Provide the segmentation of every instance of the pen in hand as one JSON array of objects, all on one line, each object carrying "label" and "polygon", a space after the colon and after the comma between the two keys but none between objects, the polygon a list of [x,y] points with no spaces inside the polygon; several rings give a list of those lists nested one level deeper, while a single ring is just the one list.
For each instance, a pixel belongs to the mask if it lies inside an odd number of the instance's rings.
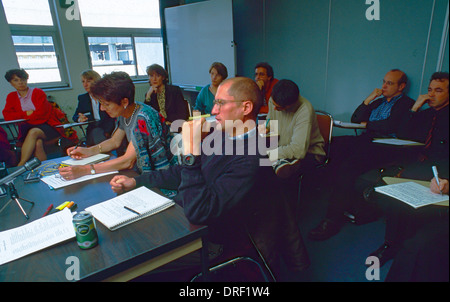
[{"label": "pen in hand", "polygon": [[440,190],[440,185],[438,176],[438,172],[436,166],[432,166],[433,176],[434,174],[435,179],[439,189],[441,197],[443,194],[441,188]]}]

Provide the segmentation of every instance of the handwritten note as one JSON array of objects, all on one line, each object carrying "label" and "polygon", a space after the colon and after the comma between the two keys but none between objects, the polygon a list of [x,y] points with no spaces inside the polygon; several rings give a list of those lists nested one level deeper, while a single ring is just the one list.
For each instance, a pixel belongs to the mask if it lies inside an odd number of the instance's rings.
[{"label": "handwritten note", "polygon": [[46,176],[41,178],[41,180],[54,189],[58,189],[64,187],[77,183],[83,182],[88,180],[93,179],[107,175],[111,174],[118,173],[118,171],[112,171],[114,172],[109,172],[96,174],[92,175],[87,175],[71,180],[66,180],[59,175],[59,173],[52,175]]},{"label": "handwritten note", "polygon": [[415,208],[421,207],[426,205],[433,204],[449,200],[449,195],[444,195],[436,194],[430,191],[430,189],[414,182],[404,182],[400,183],[377,187],[376,186],[375,191],[384,194],[402,201],[407,204]]}]

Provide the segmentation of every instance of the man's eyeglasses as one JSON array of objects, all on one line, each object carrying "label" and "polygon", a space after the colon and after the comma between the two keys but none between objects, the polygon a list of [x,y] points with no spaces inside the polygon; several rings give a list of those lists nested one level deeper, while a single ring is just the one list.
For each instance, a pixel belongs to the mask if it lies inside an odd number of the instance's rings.
[{"label": "man's eyeglasses", "polygon": [[242,102],[245,100],[225,100],[217,99],[213,101],[213,105],[219,105],[217,106],[221,107],[226,104],[228,103],[237,102]]}]

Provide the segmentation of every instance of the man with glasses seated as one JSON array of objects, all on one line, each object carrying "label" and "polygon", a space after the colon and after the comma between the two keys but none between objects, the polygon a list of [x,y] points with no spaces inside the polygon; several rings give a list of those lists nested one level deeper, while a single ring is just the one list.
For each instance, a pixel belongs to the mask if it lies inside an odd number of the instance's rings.
[{"label": "man with glasses seated", "polygon": [[[221,255],[233,255],[234,251],[241,252],[248,242],[247,231],[251,233],[262,254],[269,255],[268,264],[272,264],[278,251],[282,250],[284,255],[295,255],[293,262],[285,259],[291,269],[300,270],[307,266],[308,261],[298,228],[293,220],[285,216],[278,221],[278,214],[282,209],[289,213],[278,188],[278,181],[269,163],[263,166],[262,162],[267,159],[266,151],[256,152],[260,137],[257,133],[256,119],[263,101],[258,87],[254,81],[248,78],[239,77],[224,80],[218,88],[211,113],[215,116],[217,123],[215,131],[204,137],[210,130],[203,118],[184,123],[182,129],[183,156],[181,165],[171,167],[163,171],[153,171],[134,178],[118,175],[113,178],[110,183],[114,192],[119,193],[144,185],[151,188],[177,189],[178,193],[174,200],[184,208],[184,212],[191,223],[209,226],[208,246],[211,263],[217,262]],[[195,253],[182,258],[171,264],[178,268],[200,263],[199,253]],[[268,240],[269,233],[275,236]],[[290,240],[284,240],[288,235]],[[265,236],[265,240],[258,236]]]},{"label": "man with glasses seated", "polygon": [[[387,145],[372,142],[373,138],[382,137],[396,137],[405,117],[415,102],[404,93],[407,83],[407,76],[402,70],[392,69],[384,76],[381,88],[375,88],[372,92],[357,108],[350,119],[354,123],[360,123],[366,126],[366,132],[358,136],[341,136],[333,137],[333,145],[330,157],[326,181],[329,185],[331,193],[326,215],[308,235],[311,240],[325,240],[337,234],[348,219],[343,214],[349,211],[360,222],[375,220],[378,212],[371,209],[364,210],[358,203],[363,195],[355,189],[355,183],[359,176],[370,170],[383,168],[413,155],[413,149],[408,149]],[[370,213],[368,217],[361,220],[364,214],[356,214],[356,212],[362,212]]]}]

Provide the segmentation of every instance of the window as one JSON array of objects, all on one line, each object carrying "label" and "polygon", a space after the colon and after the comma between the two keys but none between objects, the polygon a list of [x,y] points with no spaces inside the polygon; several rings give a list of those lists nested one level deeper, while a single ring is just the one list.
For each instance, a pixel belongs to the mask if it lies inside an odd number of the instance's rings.
[{"label": "window", "polygon": [[48,0],[2,0],[3,5],[8,23],[12,34],[12,38],[20,68],[25,69],[29,75],[29,83],[39,86],[67,86],[67,82],[60,61],[61,56],[57,31],[53,21],[52,15]]},{"label": "window", "polygon": [[117,71],[126,71],[133,79],[143,79],[147,78],[146,70],[147,66],[156,63],[164,67],[164,56],[159,13],[159,0],[130,0],[126,1],[118,0],[78,0],[81,21],[88,45],[92,68],[101,74]]}]

